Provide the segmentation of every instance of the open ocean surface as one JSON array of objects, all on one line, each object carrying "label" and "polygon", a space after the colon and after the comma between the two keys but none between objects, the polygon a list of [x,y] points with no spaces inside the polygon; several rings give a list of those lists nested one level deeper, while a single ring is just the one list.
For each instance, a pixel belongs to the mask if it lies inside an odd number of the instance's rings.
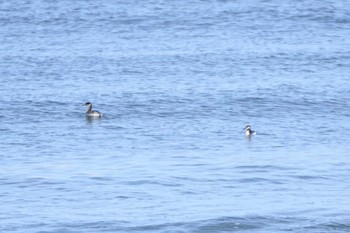
[{"label": "open ocean surface", "polygon": [[[10,233],[185,232],[350,232],[350,2],[346,0],[308,1],[278,0],[202,0],[98,1],[94,0],[0,1],[0,201],[0,232]],[[99,120],[85,119],[85,104],[88,100],[105,115]],[[246,139],[243,128],[249,123],[258,134]]]}]

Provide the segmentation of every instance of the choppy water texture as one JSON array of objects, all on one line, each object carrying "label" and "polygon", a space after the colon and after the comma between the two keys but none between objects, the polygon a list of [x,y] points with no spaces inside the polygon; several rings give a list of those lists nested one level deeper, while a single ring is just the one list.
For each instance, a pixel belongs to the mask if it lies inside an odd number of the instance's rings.
[{"label": "choppy water texture", "polygon": [[[350,232],[349,170],[350,118],[350,2],[344,0],[314,1],[275,0],[221,1],[160,1],[29,0],[0,2],[0,111],[0,190],[0,232],[209,232]],[[105,115],[99,120],[85,119],[85,101],[90,101]],[[244,136],[243,126],[250,123],[258,134],[250,139]]]}]

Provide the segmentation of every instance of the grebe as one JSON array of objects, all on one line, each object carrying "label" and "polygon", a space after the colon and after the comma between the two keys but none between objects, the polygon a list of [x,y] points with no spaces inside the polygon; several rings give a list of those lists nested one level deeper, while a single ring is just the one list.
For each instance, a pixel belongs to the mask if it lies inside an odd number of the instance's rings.
[{"label": "grebe", "polygon": [[251,130],[251,125],[247,125],[244,129],[245,129],[245,135],[248,136],[254,135],[257,133],[255,131]]},{"label": "grebe", "polygon": [[87,106],[86,116],[89,117],[101,117],[102,115],[99,111],[95,110],[92,110],[92,104],[91,102],[87,102],[83,105]]}]

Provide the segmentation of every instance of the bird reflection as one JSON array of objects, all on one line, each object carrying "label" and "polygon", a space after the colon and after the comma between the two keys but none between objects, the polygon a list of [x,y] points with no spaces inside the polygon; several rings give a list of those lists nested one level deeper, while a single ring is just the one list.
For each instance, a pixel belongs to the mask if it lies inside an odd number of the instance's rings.
[{"label": "bird reflection", "polygon": [[86,121],[87,123],[91,123],[100,122],[101,121],[101,117],[98,117],[86,116]]}]

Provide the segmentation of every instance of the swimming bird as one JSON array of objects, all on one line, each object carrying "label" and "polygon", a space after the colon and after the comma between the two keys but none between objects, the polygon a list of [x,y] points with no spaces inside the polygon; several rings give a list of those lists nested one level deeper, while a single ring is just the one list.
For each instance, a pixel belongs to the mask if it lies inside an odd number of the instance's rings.
[{"label": "swimming bird", "polygon": [[246,125],[248,126],[245,126],[244,130],[245,128],[245,135],[248,136],[254,135],[257,133],[255,131],[251,130],[251,125]]},{"label": "swimming bird", "polygon": [[87,106],[86,116],[89,117],[101,117],[102,115],[99,111],[95,110],[92,110],[92,104],[91,102],[87,102],[83,105]]}]

